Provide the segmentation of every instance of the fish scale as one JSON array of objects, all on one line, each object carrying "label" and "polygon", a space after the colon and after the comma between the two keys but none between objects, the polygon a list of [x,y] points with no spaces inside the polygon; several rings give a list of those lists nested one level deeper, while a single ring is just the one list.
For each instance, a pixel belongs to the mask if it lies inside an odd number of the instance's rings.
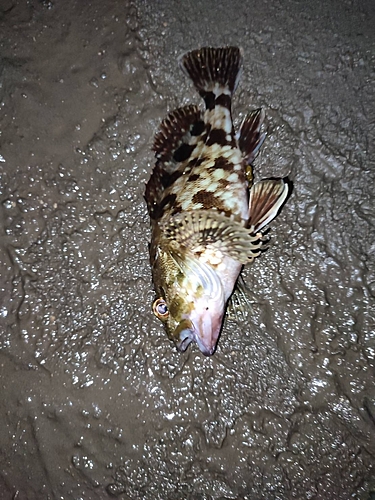
[{"label": "fish scale", "polygon": [[231,100],[238,83],[242,60],[242,51],[236,47],[213,48],[206,47],[187,53],[180,58],[180,66],[192,81],[205,103],[206,110],[202,113],[197,106],[186,106],[171,112],[162,123],[154,141],[156,163],[146,189],[145,196],[152,226],[150,257],[154,284],[157,297],[153,304],[153,312],[164,324],[167,334],[181,352],[194,341],[204,355],[211,355],[215,352],[228,301],[232,294],[243,265],[251,262],[259,255],[264,244],[262,230],[278,213],[288,195],[289,183],[282,179],[266,179],[252,185],[252,169],[251,165],[265,137],[260,130],[265,115],[260,109],[246,115],[237,136],[234,129],[231,112]]},{"label": "fish scale", "polygon": [[[165,193],[165,197],[171,194],[176,194],[175,204],[167,215],[175,214],[181,211],[215,208],[220,211],[239,215],[241,219],[246,220],[248,211],[247,184],[242,165],[244,161],[241,152],[237,149],[229,149],[227,157],[223,156],[222,148],[215,146],[203,146],[200,157],[206,160],[200,164],[194,166],[194,156],[185,168],[185,174],[178,178]],[[230,192],[219,185],[220,180],[229,182],[231,187]],[[222,158],[222,166],[215,161]],[[187,169],[190,175],[185,175]]]}]

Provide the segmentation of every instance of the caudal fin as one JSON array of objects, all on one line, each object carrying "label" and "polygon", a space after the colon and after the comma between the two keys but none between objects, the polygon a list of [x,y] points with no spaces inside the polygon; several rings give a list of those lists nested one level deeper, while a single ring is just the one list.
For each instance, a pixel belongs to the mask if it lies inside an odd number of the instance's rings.
[{"label": "caudal fin", "polygon": [[249,214],[249,227],[254,228],[254,232],[261,230],[265,226],[273,220],[277,216],[280,209],[288,196],[289,190],[288,184],[282,179],[265,179],[253,185],[250,191]]},{"label": "caudal fin", "polygon": [[223,89],[228,90],[230,95],[234,92],[237,86],[242,62],[242,51],[237,47],[225,47],[221,48],[203,47],[203,48],[191,51],[183,55],[179,58],[179,63],[181,68],[190,78],[203,98],[208,93],[213,92],[216,97],[223,92]]}]

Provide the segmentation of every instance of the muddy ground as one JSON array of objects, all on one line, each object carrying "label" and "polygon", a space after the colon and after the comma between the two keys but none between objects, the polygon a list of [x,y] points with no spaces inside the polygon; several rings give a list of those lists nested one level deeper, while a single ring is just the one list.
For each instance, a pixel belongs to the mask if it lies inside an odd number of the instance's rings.
[{"label": "muddy ground", "polygon": [[[126,499],[369,500],[375,498],[375,242],[374,238],[375,4],[372,0],[202,1],[0,0],[0,164],[1,173],[0,422],[0,499]],[[168,110],[200,99],[177,66],[176,58],[189,48],[236,43],[244,48],[245,66],[234,104],[236,122],[250,109],[262,106],[266,110],[268,138],[256,163],[256,178],[290,175],[295,190],[273,227],[271,249],[243,273],[253,295],[253,311],[244,318],[227,320],[215,356],[205,359],[194,346],[182,355],[176,352],[149,308],[154,297],[148,260],[149,222],[142,194],[154,162],[150,149],[154,132]]]}]

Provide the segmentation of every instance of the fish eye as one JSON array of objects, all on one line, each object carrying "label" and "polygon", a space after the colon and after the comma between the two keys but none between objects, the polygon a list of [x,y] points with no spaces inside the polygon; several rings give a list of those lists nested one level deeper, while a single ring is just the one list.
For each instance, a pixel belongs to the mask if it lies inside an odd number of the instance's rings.
[{"label": "fish eye", "polygon": [[153,312],[157,318],[158,317],[160,320],[164,321],[168,318],[169,314],[168,308],[166,303],[164,299],[163,298],[159,298],[154,301],[152,308],[153,308]]}]

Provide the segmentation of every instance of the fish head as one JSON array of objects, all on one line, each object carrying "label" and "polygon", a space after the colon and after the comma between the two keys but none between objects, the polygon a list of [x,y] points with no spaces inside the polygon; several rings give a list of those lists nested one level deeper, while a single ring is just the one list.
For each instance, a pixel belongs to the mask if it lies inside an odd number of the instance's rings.
[{"label": "fish head", "polygon": [[153,312],[164,324],[168,337],[173,341],[180,352],[184,352],[191,342],[195,342],[204,355],[209,356],[215,352],[223,321],[226,306],[223,286],[219,277],[214,269],[186,250],[163,250],[159,248],[153,266],[153,272],[154,282],[158,297],[153,304]]}]

